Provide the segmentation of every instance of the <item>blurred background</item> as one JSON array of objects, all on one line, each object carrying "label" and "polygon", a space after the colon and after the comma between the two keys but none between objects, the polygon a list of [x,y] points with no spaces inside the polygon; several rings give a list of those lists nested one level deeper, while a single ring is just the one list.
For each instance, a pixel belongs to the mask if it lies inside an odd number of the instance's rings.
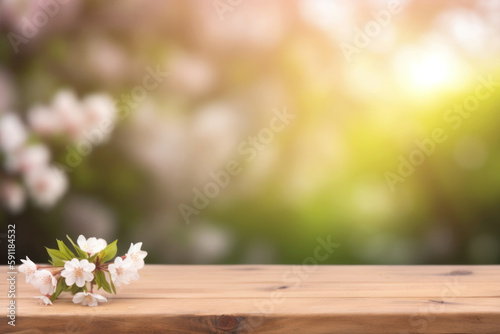
[{"label": "blurred background", "polygon": [[[247,263],[301,263],[313,254],[320,237],[341,245],[323,264],[492,264],[500,261],[500,2],[494,0],[462,1],[407,1],[394,8],[389,1],[306,0],[194,1],[0,0],[0,95],[2,183],[1,240],[6,245],[7,224],[16,224],[17,257],[43,262],[48,258],[43,246],[53,247],[68,234],[75,239],[81,234],[119,241],[119,252],[126,253],[129,243],[143,241],[148,263],[186,264]],[[214,190],[214,173],[224,174],[230,161],[240,167],[227,183]],[[268,138],[271,119],[286,112],[295,117]],[[61,175],[27,172],[41,161],[57,169]],[[436,128],[443,136],[423,153],[418,143],[429,143]],[[103,125],[106,136],[93,143],[88,135]],[[26,154],[26,147],[38,147]]]}]

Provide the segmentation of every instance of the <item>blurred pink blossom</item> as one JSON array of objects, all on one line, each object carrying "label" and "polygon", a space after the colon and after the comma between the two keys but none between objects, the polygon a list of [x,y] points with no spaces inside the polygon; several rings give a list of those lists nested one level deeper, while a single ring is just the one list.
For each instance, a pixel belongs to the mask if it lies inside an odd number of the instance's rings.
[{"label": "blurred pink blossom", "polygon": [[48,208],[55,205],[56,203],[66,191],[68,187],[68,181],[65,174],[53,167],[46,167],[32,172],[26,176],[25,181],[27,187],[30,195],[37,204],[39,206],[43,208]]},{"label": "blurred pink blossom", "polygon": [[72,91],[66,90],[60,90],[55,96],[52,103],[53,112],[58,116],[63,132],[71,138],[78,139],[84,129],[84,117],[81,110],[81,106],[76,96]]},{"label": "blurred pink blossom", "polygon": [[1,116],[0,121],[0,149],[6,152],[12,152],[20,148],[26,141],[28,137],[27,132],[19,116],[13,113],[8,113]]},{"label": "blurred pink blossom", "polygon": [[183,93],[190,95],[201,95],[208,92],[214,85],[215,77],[215,72],[213,66],[204,58],[192,56],[178,56],[168,68],[171,68],[172,82],[176,84],[171,88],[179,90]]},{"label": "blurred pink blossom", "polygon": [[12,180],[8,180],[3,182],[0,186],[0,196],[4,205],[10,212],[14,213],[18,213],[24,208],[26,199],[26,194],[24,188],[17,182]]},{"label": "blurred pink blossom", "polygon": [[30,109],[28,113],[28,121],[31,128],[37,133],[43,136],[52,135],[52,134],[61,132],[61,125],[59,119],[55,113],[49,108],[44,106],[37,105]]},{"label": "blurred pink blossom", "polygon": [[[110,128],[113,127],[116,120],[116,113],[115,106],[113,101],[108,95],[102,94],[95,94],[87,97],[83,100],[83,104],[82,109],[85,119],[85,127],[88,131],[109,125]],[[102,141],[106,141],[111,131],[107,131],[109,132],[103,133],[103,137]]]},{"label": "blurred pink blossom", "polygon": [[7,158],[6,169],[12,172],[19,172],[25,175],[29,174],[38,169],[48,166],[51,157],[49,149],[45,145],[41,144],[29,146],[24,147],[15,153],[8,155]]},{"label": "blurred pink blossom", "polygon": [[113,100],[108,95],[102,94],[94,94],[88,96],[81,101],[78,100],[76,95],[71,90],[61,90],[55,96],[50,106],[36,106],[31,109],[28,114],[28,118],[31,128],[37,133],[43,136],[58,135],[64,135],[75,141],[83,139],[86,132],[98,129],[105,129],[108,131],[102,131],[102,141],[105,141],[113,128],[116,121],[116,109]]}]

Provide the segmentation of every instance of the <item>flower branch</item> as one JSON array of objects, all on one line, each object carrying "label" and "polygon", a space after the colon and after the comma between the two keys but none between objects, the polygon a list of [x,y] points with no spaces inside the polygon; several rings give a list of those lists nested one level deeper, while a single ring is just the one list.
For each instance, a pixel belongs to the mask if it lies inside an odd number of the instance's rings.
[{"label": "flower branch", "polygon": [[131,281],[139,279],[138,270],[144,267],[144,262],[147,252],[141,250],[142,243],[132,244],[126,254],[115,258],[117,251],[116,241],[108,245],[104,239],[86,238],[80,234],[76,245],[68,235],[67,237],[76,252],[71,251],[64,242],[57,240],[58,249],[52,249],[46,248],[51,260],[49,260],[51,266],[37,265],[27,257],[18,270],[26,275],[26,282],[31,284],[41,292],[44,296],[38,297],[44,305],[50,305],[64,292],[70,292],[73,296],[73,302],[95,307],[100,303],[107,302],[106,298],[93,292],[96,285],[98,290],[102,289],[111,294],[116,294],[116,286],[128,285]]}]

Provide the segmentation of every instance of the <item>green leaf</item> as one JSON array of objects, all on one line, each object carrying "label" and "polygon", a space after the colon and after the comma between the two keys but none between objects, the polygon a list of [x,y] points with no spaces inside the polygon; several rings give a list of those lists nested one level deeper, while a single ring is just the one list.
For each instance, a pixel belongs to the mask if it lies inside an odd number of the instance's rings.
[{"label": "green leaf", "polygon": [[65,282],[65,279],[61,277],[58,282],[56,288],[55,292],[50,296],[50,299],[53,303],[57,298],[63,291],[67,290],[68,287]]},{"label": "green leaf", "polygon": [[96,259],[99,254],[100,253],[97,253],[93,255],[87,260],[91,263],[96,263]]},{"label": "green leaf", "polygon": [[115,286],[112,279],[110,271],[109,273],[108,271],[109,275],[109,280],[111,288],[114,294],[117,294]]},{"label": "green leaf", "polygon": [[79,292],[83,291],[83,289],[79,287],[75,284],[70,288],[71,290],[71,294],[74,295]]},{"label": "green leaf", "polygon": [[54,249],[50,249],[46,247],[46,249],[48,253],[52,260],[51,263],[53,266],[60,267],[64,266],[65,262],[63,261],[67,260],[67,259],[64,254],[63,254],[58,250]]},{"label": "green leaf", "polygon": [[107,282],[101,287],[107,292],[111,294],[113,293],[109,284],[106,280],[103,282]]},{"label": "green leaf", "polygon": [[73,242],[71,238],[67,235],[67,238],[71,243],[77,253],[78,257],[81,259],[86,259],[88,258],[88,254],[84,251],[77,245]]},{"label": "green leaf", "polygon": [[73,252],[64,244],[64,242],[57,240],[59,251],[65,256],[67,260],[71,260],[76,257],[75,256]]},{"label": "green leaf", "polygon": [[100,289],[102,285],[102,280],[104,279],[103,274],[104,273],[100,270],[98,270],[94,272],[94,279],[98,287],[98,289]]},{"label": "green leaf", "polygon": [[101,252],[100,251],[98,256],[100,260],[100,263],[103,264],[110,260],[114,258],[117,252],[117,247],[116,245],[118,240],[116,240],[110,244],[104,249]]},{"label": "green leaf", "polygon": [[98,286],[98,289],[103,288],[106,292],[111,293],[112,293],[111,287],[110,286],[106,279],[104,272],[99,270],[95,272],[95,280]]}]

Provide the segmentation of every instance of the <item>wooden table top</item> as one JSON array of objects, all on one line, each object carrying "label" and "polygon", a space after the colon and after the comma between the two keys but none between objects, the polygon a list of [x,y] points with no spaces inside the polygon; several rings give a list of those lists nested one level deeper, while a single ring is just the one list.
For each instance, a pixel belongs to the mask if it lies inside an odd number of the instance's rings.
[{"label": "wooden table top", "polygon": [[[118,290],[118,295],[111,296],[103,292],[109,302],[98,307],[90,307],[73,304],[70,294],[64,294],[51,306],[42,306],[33,297],[41,294],[26,282],[23,274],[17,273],[16,302],[16,327],[9,326],[6,308],[10,300],[8,296],[9,285],[5,278],[0,281],[0,306],[4,313],[0,326],[0,333],[184,333],[242,333],[297,334],[356,333],[370,334],[385,333],[500,333],[500,266],[290,266],[280,265],[262,266],[256,265],[210,266],[147,265],[140,273],[140,280]],[[8,277],[7,267],[2,266],[2,273]]]}]

